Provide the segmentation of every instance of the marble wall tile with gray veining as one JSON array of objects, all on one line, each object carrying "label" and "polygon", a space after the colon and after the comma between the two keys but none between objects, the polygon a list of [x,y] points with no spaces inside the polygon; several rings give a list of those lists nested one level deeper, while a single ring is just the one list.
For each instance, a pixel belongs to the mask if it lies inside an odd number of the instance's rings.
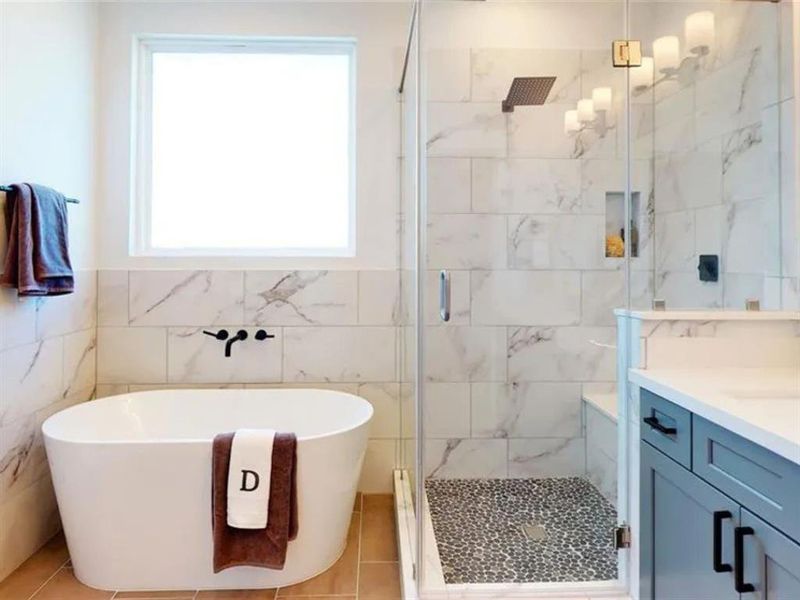
[{"label": "marble wall tile with gray veining", "polygon": [[617,472],[618,468],[617,463],[602,452],[593,451],[588,445],[587,440],[586,463],[586,476],[589,480],[611,504],[617,506]]},{"label": "marble wall tile with gray veining", "polygon": [[541,438],[537,439],[509,439],[509,459],[508,468],[510,477],[531,478],[578,476],[585,476],[585,443],[583,438]]},{"label": "marble wall tile with gray veining", "polygon": [[439,102],[469,102],[471,93],[470,70],[471,63],[470,50],[466,48],[430,48],[425,50],[425,62],[427,77],[426,97],[428,101]]},{"label": "marble wall tile with gray veining", "polygon": [[744,309],[748,300],[754,299],[758,299],[763,302],[765,297],[766,287],[766,278],[764,274],[755,273],[751,274],[731,273],[726,273],[722,275],[723,283],[723,308],[739,310]]},{"label": "marble wall tile with gray veining", "polygon": [[98,399],[128,393],[130,387],[126,384],[97,384],[95,396]]},{"label": "marble wall tile with gray veining", "polygon": [[591,451],[598,451],[603,453],[611,459],[616,460],[618,454],[617,423],[607,415],[601,412],[591,404],[587,402],[585,405],[585,427],[586,435],[587,453]]},{"label": "marble wall tile with gray veining", "polygon": [[238,271],[183,270],[169,271],[151,271],[131,271],[129,275],[130,312],[129,317],[131,326],[206,326],[224,323],[242,323],[243,317],[244,272]]},{"label": "marble wall tile with gray veining", "polygon": [[508,353],[508,380],[513,381],[613,381],[615,377],[615,360],[616,330],[612,327],[525,327],[521,328],[509,328]]},{"label": "marble wall tile with gray veining", "polygon": [[571,271],[475,271],[471,275],[472,310],[472,323],[476,325],[566,325],[577,324],[580,319],[580,273]]},{"label": "marble wall tile with gray veining", "polygon": [[151,327],[100,327],[97,331],[97,384],[159,383],[167,381],[167,329]]},{"label": "marble wall tile with gray veining", "polygon": [[468,383],[436,383],[430,382],[425,384],[424,391],[424,429],[426,438],[446,439],[451,438],[470,438],[470,387]]},{"label": "marble wall tile with gray veining", "polygon": [[97,318],[98,326],[127,326],[129,322],[128,308],[129,300],[128,271],[122,270],[99,270],[98,274],[98,300],[97,308],[98,314]]},{"label": "marble wall tile with gray veining", "polygon": [[[728,211],[726,206],[719,204],[714,206],[697,209],[694,213],[695,227],[695,236],[694,251],[696,255],[707,254],[721,255],[723,251],[723,236],[727,230],[726,216]],[[722,269],[726,268],[723,262]]]},{"label": "marble wall tile with gray veining", "polygon": [[284,380],[303,382],[325,381],[358,382],[381,382],[397,380],[395,370],[396,348],[396,329],[392,327],[287,327],[284,331]]},{"label": "marble wall tile with gray veining", "polygon": [[695,271],[695,227],[694,214],[690,211],[679,211],[657,215],[655,222],[655,239],[654,244],[655,264],[657,271]]},{"label": "marble wall tile with gray veining", "polygon": [[720,282],[700,282],[696,272],[657,271],[655,275],[655,298],[666,300],[668,309],[718,308],[722,307],[722,286]]},{"label": "marble wall tile with gray veining", "polygon": [[351,325],[357,323],[358,275],[357,271],[248,271],[245,276],[245,322],[254,325]]},{"label": "marble wall tile with gray veining", "polygon": [[370,439],[400,439],[400,384],[395,382],[389,383],[369,383],[356,386],[355,393],[370,402],[374,410],[373,418],[370,424]]},{"label": "marble wall tile with gray veining", "polygon": [[[581,275],[582,279],[581,288],[581,325],[615,326],[616,322],[614,310],[620,308],[625,308],[627,304],[626,297],[625,275],[624,271],[584,271]],[[631,288],[630,297],[631,307],[635,309],[649,309],[652,303],[653,295],[653,275],[648,271],[631,271]]]},{"label": "marble wall tile with gray veining", "polygon": [[606,228],[605,217],[598,215],[557,215],[533,216],[508,216],[508,249],[509,267],[520,269],[589,269],[618,268],[618,264],[606,261],[605,252],[605,236]]},{"label": "marble wall tile with gray veining", "polygon": [[425,473],[427,477],[440,478],[503,478],[508,475],[507,458],[508,441],[500,439],[460,439],[455,438],[446,440],[441,439],[425,440],[426,445],[425,462]]},{"label": "marble wall tile with gray veining", "polygon": [[63,338],[56,337],[13,348],[0,353],[0,426],[6,425],[33,412],[42,408],[59,399],[63,388]]},{"label": "marble wall tile with gray veining", "polygon": [[723,233],[723,250],[724,262],[721,268],[727,273],[755,273],[776,275],[780,273],[780,240],[777,230],[777,212],[772,199],[755,199],[757,200],[742,201],[729,205],[724,223],[728,227]]},{"label": "marble wall tile with gray veining", "polygon": [[39,427],[39,420],[35,414],[30,414],[7,425],[0,427],[0,492],[5,502],[16,496],[23,490],[48,473],[47,463]]},{"label": "marble wall tile with gray veining", "polygon": [[718,140],[686,152],[676,152],[655,158],[655,210],[657,214],[722,203],[722,156]]},{"label": "marble wall tile with gray veining", "polygon": [[96,371],[96,351],[97,347],[96,330],[92,329],[64,336],[63,385],[62,398],[65,398],[79,390],[94,387]]},{"label": "marble wall tile with gray veining", "polygon": [[505,217],[500,215],[456,214],[438,214],[429,216],[428,231],[428,267],[432,269],[496,269],[505,268],[507,262],[506,253],[506,226]]},{"label": "marble wall tile with gray veining", "polygon": [[577,437],[581,435],[581,383],[526,383],[472,383],[471,388],[471,405],[472,437],[483,438]]},{"label": "marble wall tile with gray veining", "polygon": [[733,202],[761,198],[777,198],[780,184],[779,165],[779,155],[780,147],[776,136],[767,137],[769,131],[777,131],[778,109],[764,112],[764,121],[755,124],[736,131],[724,137],[722,141],[722,178],[724,202]]},{"label": "marble wall tile with gray veining", "polygon": [[37,307],[37,338],[41,339],[96,327],[97,313],[97,271],[75,271],[75,291],[71,294],[40,298]]},{"label": "marble wall tile with gray veining", "polygon": [[0,287],[0,350],[34,342],[36,338],[36,298],[18,298],[15,290]]},{"label": "marble wall tile with gray veining", "polygon": [[400,280],[399,273],[395,270],[385,270],[381,271],[358,271],[358,323],[362,325],[392,325],[400,323]]},{"label": "marble wall tile with gray veining", "polygon": [[481,48],[472,51],[472,92],[474,101],[493,101],[498,103],[506,98],[511,83],[514,77],[544,75],[557,77],[546,102],[569,102],[580,98],[580,51],[569,49],[497,48]]},{"label": "marble wall tile with gray veining", "polygon": [[248,339],[234,343],[231,347],[231,357],[224,357],[224,348],[226,343],[204,334],[202,328],[169,328],[168,333],[167,382],[172,383],[247,383],[280,381],[282,377],[282,359],[283,337],[281,328],[270,328],[269,333],[276,337],[259,341],[255,339],[256,327],[244,328],[248,335]]},{"label": "marble wall tile with gray veining", "polygon": [[428,156],[439,157],[504,157],[507,152],[507,121],[499,103],[445,103],[431,102],[428,106],[427,125],[427,146]]},{"label": "marble wall tile with gray veining", "polygon": [[[613,67],[612,56],[606,49],[599,50],[581,49],[581,98],[591,98],[593,89],[599,87],[611,87],[614,100],[623,100],[627,92],[627,84],[625,70]],[[640,103],[649,103],[641,99]],[[636,99],[632,101],[637,104]]]},{"label": "marble wall tile with gray veining", "polygon": [[697,142],[701,143],[758,122],[761,118],[762,109],[776,102],[778,98],[778,89],[776,73],[776,64],[770,64],[776,58],[762,48],[756,48],[715,70],[699,81],[696,86],[696,124]]},{"label": "marble wall tile with gray veining", "polygon": [[[794,140],[789,135],[780,135],[780,144],[781,176],[780,189],[781,237],[782,249],[782,272],[785,277],[796,278],[800,273],[800,235],[797,235],[797,224],[800,220],[800,204],[797,200],[800,195],[800,190],[797,186],[798,180],[797,175],[800,164],[798,157],[800,150],[796,148]],[[780,131],[795,131],[795,113],[796,103],[800,100],[792,99],[780,104]]]},{"label": "marble wall tile with gray veining", "polygon": [[491,381],[506,381],[506,358],[505,354],[506,338],[505,328],[497,327],[454,326],[452,327],[430,327],[426,328],[428,356],[436,358],[428,361],[426,368],[426,376],[429,381],[440,382]]},{"label": "marble wall tile with gray veining", "polygon": [[474,159],[472,172],[473,211],[484,213],[522,213],[545,214],[582,212],[581,181],[580,161],[566,159]]},{"label": "marble wall tile with gray veining", "polygon": [[574,109],[574,104],[547,104],[539,106],[519,107],[509,115],[508,136],[508,156],[518,158],[566,159],[573,158],[614,158],[617,152],[616,141],[616,130],[610,130],[605,137],[601,137],[591,130],[584,130],[580,134],[572,136],[566,135],[563,127],[565,111]]},{"label": "marble wall tile with gray veining", "polygon": [[[581,167],[582,213],[605,215],[606,211],[606,192],[619,193],[624,192],[627,186],[627,160],[621,159],[585,159],[581,161]],[[652,160],[631,160],[631,184],[633,192],[637,192],[644,201],[652,194],[653,184]]]},{"label": "marble wall tile with gray veining", "polygon": [[433,213],[469,213],[471,209],[471,160],[467,158],[445,158],[429,157],[426,162],[427,170],[427,188],[428,212]]},{"label": "marble wall tile with gray veining", "polygon": [[399,458],[399,444],[397,440],[387,439],[373,439],[368,441],[358,486],[358,490],[364,493],[370,493],[391,494],[393,489],[393,470],[397,467]]}]

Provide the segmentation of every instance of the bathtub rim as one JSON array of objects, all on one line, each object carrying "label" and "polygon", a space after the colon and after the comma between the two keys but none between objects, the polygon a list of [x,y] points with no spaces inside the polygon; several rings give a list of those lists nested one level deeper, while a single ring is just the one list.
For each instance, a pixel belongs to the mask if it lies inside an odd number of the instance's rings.
[{"label": "bathtub rim", "polygon": [[375,407],[365,398],[353,393],[322,388],[302,387],[239,389],[209,387],[192,389],[164,389],[127,392],[79,403],[68,407],[51,415],[41,424],[40,429],[44,438],[58,443],[74,445],[143,445],[166,444],[211,444],[214,437],[196,437],[174,438],[161,437],[150,439],[112,439],[92,440],[52,434],[58,417],[66,413],[78,412],[98,403],[109,403],[120,402],[121,398],[146,396],[167,393],[187,396],[199,392],[271,392],[276,393],[290,391],[322,392],[326,395],[347,396],[363,403],[368,410],[365,417],[346,427],[314,435],[297,436],[298,443],[321,440],[353,432],[369,424],[375,413]]}]

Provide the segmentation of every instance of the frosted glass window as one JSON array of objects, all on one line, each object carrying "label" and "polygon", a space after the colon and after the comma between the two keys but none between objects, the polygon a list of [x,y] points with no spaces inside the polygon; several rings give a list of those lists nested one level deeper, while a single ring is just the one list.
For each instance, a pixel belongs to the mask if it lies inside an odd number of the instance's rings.
[{"label": "frosted glass window", "polygon": [[177,254],[303,256],[352,256],[354,252],[354,42],[264,42],[236,45],[229,41],[184,48],[174,42],[161,50],[156,43],[146,54],[145,108],[142,121],[148,131],[140,131],[144,144],[140,177],[137,246],[142,254]]}]

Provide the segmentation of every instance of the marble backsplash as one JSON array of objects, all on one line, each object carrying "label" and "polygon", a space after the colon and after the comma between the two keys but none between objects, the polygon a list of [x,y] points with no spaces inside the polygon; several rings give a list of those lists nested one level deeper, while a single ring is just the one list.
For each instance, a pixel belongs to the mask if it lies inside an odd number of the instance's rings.
[{"label": "marble backsplash", "polygon": [[77,271],[75,294],[56,297],[18,299],[15,290],[0,289],[0,524],[0,580],[17,566],[61,527],[40,429],[44,420],[53,413],[93,397],[95,389],[96,332],[96,271]]}]

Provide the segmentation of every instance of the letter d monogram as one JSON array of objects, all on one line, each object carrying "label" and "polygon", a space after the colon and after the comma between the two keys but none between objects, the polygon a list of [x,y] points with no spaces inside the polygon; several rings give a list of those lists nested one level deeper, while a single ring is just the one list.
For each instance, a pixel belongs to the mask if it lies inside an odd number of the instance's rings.
[{"label": "letter d monogram", "polygon": [[[258,488],[260,479],[258,473],[248,470],[242,470],[242,483],[240,491],[246,491],[248,492],[256,490]],[[248,473],[254,477],[254,481],[252,487],[247,486],[248,479],[247,481]]]}]

